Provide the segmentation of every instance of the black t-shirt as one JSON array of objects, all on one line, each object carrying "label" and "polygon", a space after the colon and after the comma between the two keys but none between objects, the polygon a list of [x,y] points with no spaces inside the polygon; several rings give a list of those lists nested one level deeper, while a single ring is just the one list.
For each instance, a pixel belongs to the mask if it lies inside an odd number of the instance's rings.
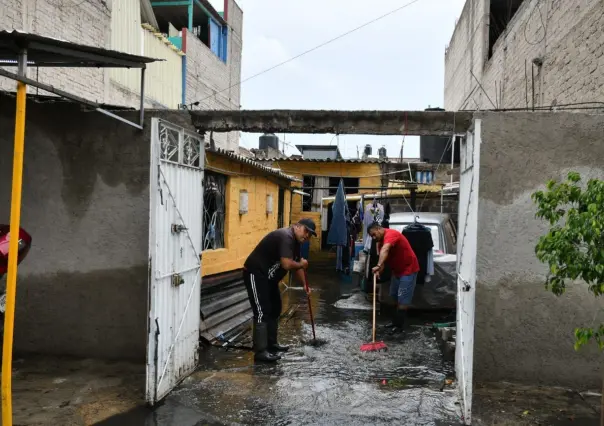
[{"label": "black t-shirt", "polygon": [[281,267],[280,259],[283,257],[296,260],[300,260],[300,245],[294,235],[293,228],[282,228],[271,232],[265,236],[248,257],[244,265],[247,270],[254,273],[262,275],[272,281],[279,281],[286,275],[287,271]]}]

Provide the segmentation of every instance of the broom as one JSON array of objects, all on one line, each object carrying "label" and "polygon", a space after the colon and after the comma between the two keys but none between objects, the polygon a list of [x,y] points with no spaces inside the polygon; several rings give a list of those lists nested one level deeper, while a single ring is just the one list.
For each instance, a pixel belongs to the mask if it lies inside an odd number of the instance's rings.
[{"label": "broom", "polygon": [[305,287],[307,288],[305,288],[307,295],[308,306],[313,336],[313,342],[317,343],[316,342],[315,326],[311,303],[310,295],[308,289],[309,288],[306,269],[305,271],[304,269]]},{"label": "broom", "polygon": [[375,341],[376,335],[376,303],[377,281],[377,277],[374,273],[373,278],[373,321],[372,338],[372,342],[370,343],[363,344],[360,349],[363,352],[373,352],[383,350],[388,350],[386,345],[383,341],[377,342]]}]

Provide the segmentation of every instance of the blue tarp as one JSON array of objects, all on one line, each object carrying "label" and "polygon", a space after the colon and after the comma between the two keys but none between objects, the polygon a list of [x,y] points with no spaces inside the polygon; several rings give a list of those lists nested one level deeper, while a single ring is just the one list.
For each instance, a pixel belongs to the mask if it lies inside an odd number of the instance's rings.
[{"label": "blue tarp", "polygon": [[343,246],[347,246],[347,239],[348,229],[347,231],[348,209],[344,188],[344,183],[341,178],[332,208],[333,215],[331,224],[330,225],[327,240],[327,244]]}]

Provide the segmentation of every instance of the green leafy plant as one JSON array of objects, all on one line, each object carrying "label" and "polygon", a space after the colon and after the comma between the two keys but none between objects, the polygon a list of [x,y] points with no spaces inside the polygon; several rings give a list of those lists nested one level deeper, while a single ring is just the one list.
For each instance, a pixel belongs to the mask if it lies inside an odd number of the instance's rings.
[{"label": "green leafy plant", "polygon": [[[538,191],[531,195],[537,207],[536,217],[549,222],[550,228],[547,234],[540,238],[535,249],[537,258],[550,267],[545,287],[558,296],[564,294],[568,282],[581,281],[587,285],[590,292],[596,297],[604,295],[604,180],[592,179],[583,186],[580,173],[570,172],[564,182],[548,181],[546,191]],[[604,351],[604,324],[594,328],[576,328],[575,333],[575,350],[580,348],[592,340]]]}]

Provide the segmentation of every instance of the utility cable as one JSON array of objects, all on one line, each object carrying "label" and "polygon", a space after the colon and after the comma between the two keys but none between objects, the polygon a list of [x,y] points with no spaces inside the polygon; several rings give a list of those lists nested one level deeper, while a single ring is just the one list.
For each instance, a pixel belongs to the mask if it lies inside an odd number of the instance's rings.
[{"label": "utility cable", "polygon": [[[420,1],[421,0],[413,0],[405,4],[365,23],[337,36],[322,43],[299,54],[290,58],[271,67],[259,72],[236,83],[214,93],[214,94],[202,99],[196,102],[202,102],[230,89],[241,85],[244,83],[289,63],[299,58],[315,51],[323,47],[343,38],[368,26],[402,10]],[[188,105],[196,103],[194,102]]]}]

